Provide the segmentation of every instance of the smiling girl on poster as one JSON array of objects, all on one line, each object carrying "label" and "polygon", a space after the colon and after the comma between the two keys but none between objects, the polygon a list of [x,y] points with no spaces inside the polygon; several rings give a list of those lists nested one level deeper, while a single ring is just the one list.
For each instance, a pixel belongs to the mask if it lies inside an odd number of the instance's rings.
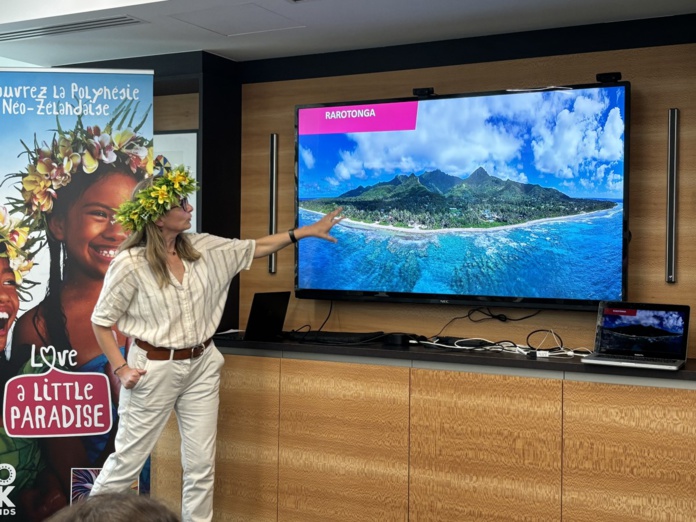
[{"label": "smiling girl on poster", "polygon": [[[84,126],[80,116],[71,131],[59,127],[51,143],[35,144],[33,148],[25,147],[29,163],[24,172],[10,176],[21,180],[21,199],[15,202],[15,209],[28,216],[33,228],[45,234],[50,257],[49,278],[45,299],[17,319],[12,350],[17,354],[27,354],[33,346],[42,347],[54,346],[57,351],[76,351],[76,365],[64,370],[103,373],[110,378],[113,403],[113,418],[117,419],[117,406],[120,387],[89,326],[91,313],[102,287],[104,275],[119,245],[126,237],[120,226],[113,221],[115,207],[129,198],[134,186],[152,173],[152,140],[139,135],[138,131],[147,116],[134,126],[132,114],[128,125],[122,129],[114,128],[114,123],[127,121],[131,109],[125,104],[102,129],[98,126]],[[99,468],[113,448],[114,428],[107,434],[83,437],[49,438],[42,441],[45,457],[56,471],[66,495],[71,493],[71,468]],[[127,350],[126,338],[115,329],[113,333],[124,355]]]}]

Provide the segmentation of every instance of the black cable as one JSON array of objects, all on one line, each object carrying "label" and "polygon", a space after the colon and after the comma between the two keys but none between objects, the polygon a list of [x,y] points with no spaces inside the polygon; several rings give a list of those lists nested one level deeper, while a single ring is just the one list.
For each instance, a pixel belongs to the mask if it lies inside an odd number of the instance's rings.
[{"label": "black cable", "polygon": [[321,325],[316,331],[322,331],[323,328],[328,321],[332,313],[333,307],[333,300],[330,301],[330,306],[329,311],[325,319]]},{"label": "black cable", "polygon": [[[440,331],[433,336],[433,339],[437,337],[451,324],[455,321],[461,319],[468,319],[472,322],[479,322],[496,319],[502,322],[513,322],[525,320],[540,314],[542,310],[537,310],[530,314],[517,318],[510,317],[504,314],[494,314],[489,307],[477,307],[469,310],[466,315],[454,317],[443,326]],[[484,315],[483,318],[474,319],[472,316],[477,313]]]},{"label": "black cable", "polygon": [[[305,328],[307,328],[302,339],[299,339],[299,342],[302,342],[307,335],[313,331],[310,324],[306,324],[301,327],[291,332],[292,333],[300,333]],[[329,311],[325,319],[319,328],[316,332],[321,331],[325,325],[328,321],[332,313],[333,305],[333,300],[330,300],[330,306]]]},{"label": "black cable", "polygon": [[[484,308],[480,307],[469,310],[467,317],[471,322],[479,322],[496,319],[502,322],[509,322],[521,321],[535,316],[541,313],[541,309],[525,316],[517,318],[510,317],[502,313],[498,314],[493,313],[489,307]],[[485,316],[479,319],[475,319],[471,316],[476,313],[479,313]]]}]

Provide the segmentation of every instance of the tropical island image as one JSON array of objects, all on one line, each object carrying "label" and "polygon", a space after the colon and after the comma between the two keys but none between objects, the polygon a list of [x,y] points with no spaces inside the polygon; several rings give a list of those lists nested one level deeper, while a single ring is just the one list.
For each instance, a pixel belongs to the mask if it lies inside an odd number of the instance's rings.
[{"label": "tropical island image", "polygon": [[338,241],[329,248],[310,239],[297,246],[296,289],[350,292],[413,296],[435,296],[443,301],[457,296],[500,297],[509,302],[519,299],[620,300],[623,295],[627,247],[625,139],[627,94],[619,87],[595,85],[587,88],[498,94],[326,107],[298,107],[296,152],[297,226],[311,224],[340,205],[346,218],[331,231]]},{"label": "tropical island image", "polygon": [[376,225],[425,230],[472,228],[490,228],[520,224],[543,219],[566,217],[614,208],[618,204],[612,201],[571,197],[556,189],[491,176],[483,167],[479,167],[471,175],[464,179],[436,170],[426,172],[418,176],[414,174],[396,176],[391,180],[366,187],[362,186],[331,198],[326,197],[300,201],[301,208],[325,214],[338,206],[343,207],[345,216],[353,221]]}]

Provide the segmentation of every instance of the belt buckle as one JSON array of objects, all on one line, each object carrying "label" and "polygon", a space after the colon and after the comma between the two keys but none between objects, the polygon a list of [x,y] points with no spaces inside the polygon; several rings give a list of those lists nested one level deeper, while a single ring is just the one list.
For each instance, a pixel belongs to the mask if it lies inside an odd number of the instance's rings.
[{"label": "belt buckle", "polygon": [[[205,348],[205,346],[204,342],[203,342],[198,345],[194,347],[191,348],[191,359],[197,358],[198,357],[202,354]],[[196,351],[200,349],[200,353]]]}]

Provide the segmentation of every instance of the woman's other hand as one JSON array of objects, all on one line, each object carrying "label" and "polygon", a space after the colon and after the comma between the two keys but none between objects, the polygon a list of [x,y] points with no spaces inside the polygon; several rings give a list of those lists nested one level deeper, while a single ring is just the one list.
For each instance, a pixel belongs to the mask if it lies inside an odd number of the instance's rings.
[{"label": "woman's other hand", "polygon": [[117,374],[121,382],[122,386],[126,389],[131,389],[138,383],[141,378],[147,371],[143,369],[131,368],[127,365],[119,370]]}]

